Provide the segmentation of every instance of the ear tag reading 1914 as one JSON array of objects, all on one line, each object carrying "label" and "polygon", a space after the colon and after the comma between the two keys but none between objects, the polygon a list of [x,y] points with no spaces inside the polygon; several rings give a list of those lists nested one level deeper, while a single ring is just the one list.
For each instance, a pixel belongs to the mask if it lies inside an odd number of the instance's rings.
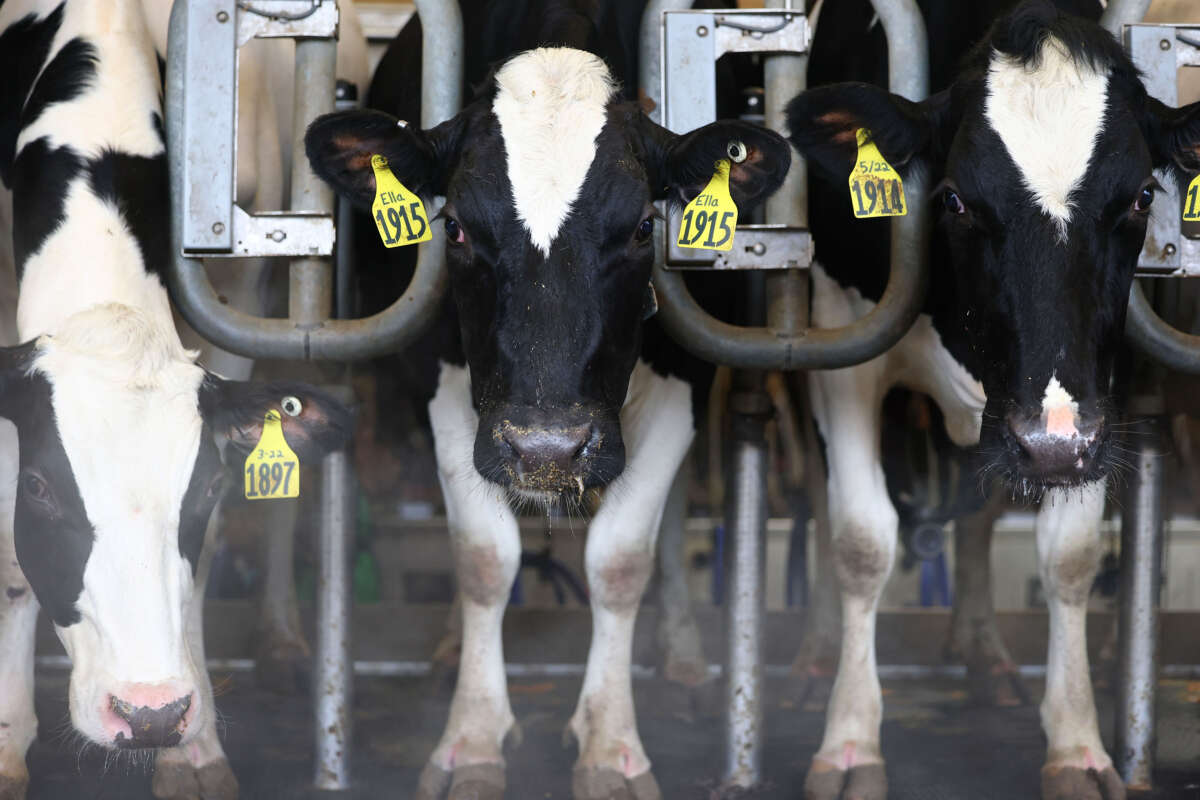
[{"label": "ear tag reading 1914", "polygon": [[859,218],[874,218],[906,215],[907,211],[902,180],[900,176],[882,155],[873,141],[869,141],[869,131],[861,128],[856,131],[858,148],[856,164],[849,177],[850,198],[855,216]]},{"label": "ear tag reading 1914", "polygon": [[723,159],[716,163],[713,176],[703,191],[684,208],[677,245],[686,248],[727,251],[732,249],[738,214],[737,207],[730,195],[729,188],[730,161]]},{"label": "ear tag reading 1914", "polygon": [[1191,180],[1184,198],[1184,205],[1182,219],[1189,222],[1200,221],[1200,173]]},{"label": "ear tag reading 1914", "polygon": [[380,155],[373,155],[371,161],[376,183],[376,192],[372,207],[372,213],[383,243],[388,249],[428,241],[432,236],[426,212],[421,200],[398,180],[389,168],[387,159]]},{"label": "ear tag reading 1914", "polygon": [[244,493],[246,498],[251,500],[285,498],[296,498],[299,494],[299,458],[287,444],[283,434],[280,413],[274,409],[266,412],[261,439],[246,459],[244,473]]}]

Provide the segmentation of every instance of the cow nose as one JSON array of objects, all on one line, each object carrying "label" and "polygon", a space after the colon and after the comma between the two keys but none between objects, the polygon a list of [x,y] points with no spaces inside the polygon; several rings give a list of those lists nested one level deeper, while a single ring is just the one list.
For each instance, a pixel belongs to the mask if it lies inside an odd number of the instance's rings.
[{"label": "cow nose", "polygon": [[153,692],[143,697],[136,690],[126,694],[125,698],[109,695],[109,708],[114,716],[125,723],[116,730],[113,741],[117,747],[131,749],[168,747],[178,745],[181,741],[187,713],[191,707],[193,697],[191,693],[175,699],[159,703],[147,699]]},{"label": "cow nose", "polygon": [[1021,470],[1029,477],[1052,483],[1073,482],[1085,475],[1091,467],[1098,447],[1104,417],[1079,418],[1068,434],[1047,431],[1045,415],[1033,416],[1014,412],[1007,417],[1008,428],[1018,447]]},{"label": "cow nose", "polygon": [[506,427],[502,436],[515,454],[519,471],[525,479],[541,476],[548,478],[564,476],[572,472],[574,466],[592,437],[593,427],[590,423],[578,426],[559,428]]}]

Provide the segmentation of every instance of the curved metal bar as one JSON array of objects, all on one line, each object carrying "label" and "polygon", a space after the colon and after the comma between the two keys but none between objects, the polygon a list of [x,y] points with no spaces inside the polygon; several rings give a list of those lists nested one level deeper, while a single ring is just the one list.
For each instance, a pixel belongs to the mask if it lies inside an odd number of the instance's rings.
[{"label": "curved metal bar", "polygon": [[[321,359],[342,360],[367,358],[402,349],[413,341],[437,315],[446,287],[443,237],[436,236],[420,247],[415,275],[403,295],[387,309],[371,317],[354,320],[328,320],[305,324],[286,319],[261,318],[235,309],[222,302],[211,285],[201,260],[183,256],[180,221],[186,212],[182,205],[182,162],[188,155],[179,151],[183,142],[182,97],[186,51],[188,1],[180,0],[172,7],[167,64],[167,145],[171,167],[172,257],[167,280],[173,300],[186,320],[204,337],[228,351],[255,358]],[[423,19],[424,78],[422,85],[422,125],[428,128],[456,114],[461,103],[462,69],[462,19],[458,3],[441,0],[418,0],[416,4]]]},{"label": "curved metal bar", "polygon": [[1135,280],[1130,291],[1125,330],[1128,340],[1147,356],[1170,369],[1188,373],[1200,373],[1200,336],[1186,333],[1177,329],[1163,320],[1152,308],[1139,283]]},{"label": "curved metal bar", "polygon": [[[681,275],[666,271],[660,260],[655,266],[654,281],[659,302],[659,316],[666,330],[690,352],[707,360],[736,367],[768,369],[835,369],[864,362],[887,350],[905,334],[921,311],[928,280],[928,246],[924,180],[918,175],[908,179],[907,196],[919,199],[910,205],[909,214],[892,222],[891,271],[887,287],[877,306],[866,316],[845,327],[834,329],[809,329],[795,333],[785,329],[736,326],[716,319],[699,306],[691,295]],[[927,37],[923,18],[914,0],[872,0],[887,33],[891,90],[915,101],[928,94]],[[648,19],[643,17],[642,38],[646,44]],[[646,74],[647,53],[643,49],[643,78]],[[662,43],[654,38],[655,54]]]},{"label": "curved metal bar", "polygon": [[1115,35],[1120,36],[1123,25],[1142,21],[1151,3],[1151,0],[1109,0],[1108,4],[1101,17],[1101,25]]}]

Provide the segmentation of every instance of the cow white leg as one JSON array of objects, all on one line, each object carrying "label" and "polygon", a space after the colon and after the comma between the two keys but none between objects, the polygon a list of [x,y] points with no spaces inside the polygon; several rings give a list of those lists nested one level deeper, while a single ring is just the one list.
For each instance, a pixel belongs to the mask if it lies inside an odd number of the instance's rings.
[{"label": "cow white leg", "polygon": [[34,708],[34,636],[39,605],[17,562],[13,536],[16,477],[18,471],[16,428],[6,420],[0,420],[0,800],[24,800],[28,779],[25,757],[27,750],[37,736],[37,721]]},{"label": "cow white leg", "polygon": [[205,700],[202,706],[206,711],[205,717],[194,722],[204,726],[202,733],[186,745],[156,751],[155,768],[151,786],[154,797],[165,800],[238,800],[238,784],[220,743],[210,678],[207,670],[203,638],[203,610],[205,590],[215,548],[221,508],[217,507],[211,516],[196,573],[192,601],[187,620],[189,649],[201,680],[197,690]]},{"label": "cow white leg", "polygon": [[473,465],[473,449],[478,420],[471,402],[469,373],[463,368],[444,365],[430,411],[440,481],[444,496],[462,608],[463,638],[458,677],[447,726],[422,774],[416,796],[417,800],[437,800],[447,793],[450,800],[500,800],[505,792],[503,740],[516,727],[508,696],[500,626],[520,560],[520,541],[517,523],[502,489],[483,480]]},{"label": "cow white leg", "polygon": [[1099,524],[1104,506],[1106,484],[1102,480],[1079,489],[1050,490],[1044,498],[1036,520],[1036,531],[1040,574],[1048,605],[1050,630],[1045,695],[1039,712],[1048,741],[1047,761],[1042,770],[1042,800],[1124,800],[1125,790],[1100,739],[1086,648],[1086,618],[1088,599],[1102,554]]},{"label": "cow white leg", "polygon": [[606,800],[613,797],[654,800],[661,797],[637,731],[633,702],[631,672],[632,642],[636,613],[654,562],[655,542],[668,493],[693,436],[690,387],[677,379],[659,377],[639,362],[630,381],[630,393],[621,415],[622,431],[628,455],[625,472],[606,489],[604,501],[589,528],[585,559],[593,616],[593,633],[581,696],[568,728],[580,747],[574,772],[573,791],[576,800]]},{"label": "cow white leg", "polygon": [[691,606],[684,555],[688,476],[686,468],[682,465],[671,487],[662,518],[657,548],[659,573],[659,621],[657,639],[659,647],[660,671],[663,677],[689,688],[697,687],[709,680],[708,665],[703,652],[700,634]]}]

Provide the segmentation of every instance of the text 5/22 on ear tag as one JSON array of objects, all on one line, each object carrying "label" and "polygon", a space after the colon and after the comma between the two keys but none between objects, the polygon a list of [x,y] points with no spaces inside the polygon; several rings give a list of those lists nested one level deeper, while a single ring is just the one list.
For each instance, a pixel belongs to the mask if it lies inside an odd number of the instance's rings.
[{"label": "text 5/22 on ear tag", "polygon": [[420,198],[410,191],[397,179],[388,166],[388,160],[380,155],[373,155],[371,161],[376,183],[376,192],[372,207],[372,213],[384,246],[390,248],[414,244],[430,240],[432,236],[424,206]]},{"label": "text 5/22 on ear tag", "polygon": [[730,195],[729,188],[730,161],[721,160],[716,163],[713,176],[703,191],[684,208],[677,245],[681,247],[726,251],[731,250],[738,216],[737,207]]},{"label": "text 5/22 on ear tag", "polygon": [[271,410],[266,413],[260,441],[246,459],[244,474],[244,495],[248,499],[296,498],[299,494],[299,459],[285,441],[279,411]]},{"label": "text 5/22 on ear tag", "polygon": [[1200,221],[1200,173],[1191,180],[1185,196],[1182,219],[1189,222]]},{"label": "text 5/22 on ear tag", "polygon": [[907,211],[902,180],[900,176],[881,154],[874,142],[869,139],[869,131],[861,128],[856,131],[858,148],[856,164],[849,177],[850,198],[855,216],[859,218],[870,218],[906,215]]}]

